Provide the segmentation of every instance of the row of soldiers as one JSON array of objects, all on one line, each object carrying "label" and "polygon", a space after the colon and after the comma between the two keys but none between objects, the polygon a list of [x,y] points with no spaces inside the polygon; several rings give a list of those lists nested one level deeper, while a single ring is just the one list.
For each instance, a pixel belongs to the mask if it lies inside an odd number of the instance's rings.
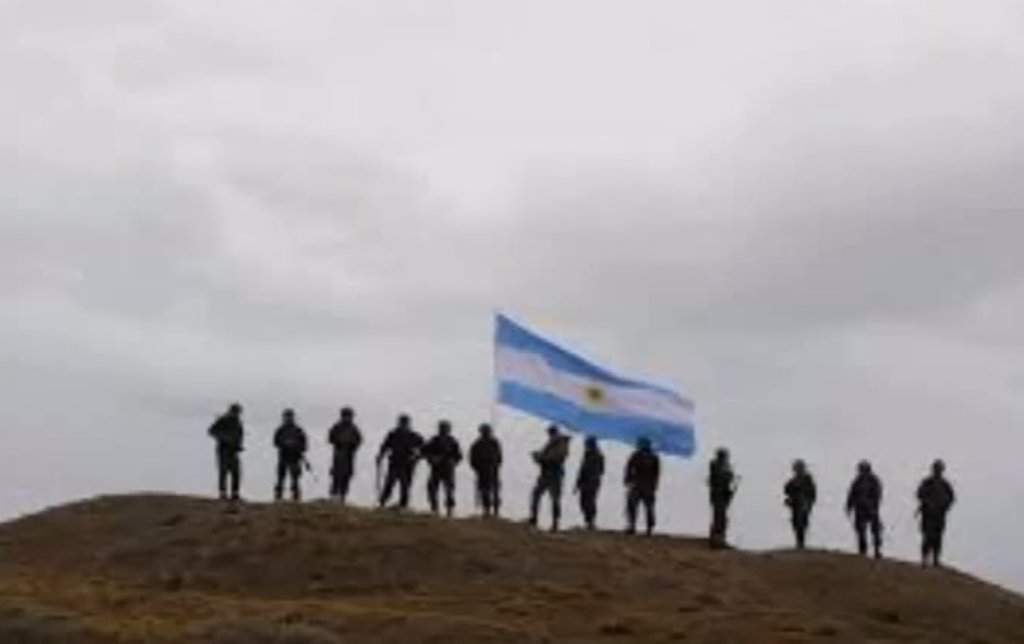
[{"label": "row of soldiers", "polygon": [[[443,491],[445,514],[450,517],[455,507],[455,471],[465,457],[448,421],[439,422],[437,433],[427,441],[413,429],[409,417],[403,414],[382,443],[376,456],[378,500],[380,507],[388,505],[397,487],[397,508],[408,508],[416,464],[422,459],[430,465],[427,494],[432,512],[440,513],[439,493]],[[652,534],[656,525],[656,500],[661,471],[660,458],[647,438],[641,438],[625,467],[627,533],[635,533],[640,509],[644,510],[646,534]],[[875,557],[882,557],[883,526],[880,511],[883,494],[882,483],[867,461],[861,461],[847,495],[846,510],[856,531],[859,554],[868,555],[869,535]],[[536,526],[542,501],[548,497],[552,516],[551,531],[559,530],[566,461],[569,453],[570,438],[552,424],[545,445],[531,454],[540,471],[530,499],[530,524]],[[946,517],[955,500],[953,488],[944,475],[944,462],[935,460],[930,476],[921,483],[917,492],[924,564],[939,565]],[[241,405],[234,404],[210,426],[208,434],[216,441],[220,498],[239,500],[244,431]],[[485,517],[500,515],[502,448],[490,425],[482,424],[469,452],[469,463],[476,476],[476,502]],[[278,453],[275,499],[282,500],[287,481],[293,501],[301,499],[300,481],[304,467],[309,470],[307,433],[297,424],[294,412],[286,409],[272,440]],[[330,497],[345,503],[355,468],[355,457],[364,440],[352,409],[345,407],[327,435],[333,450]],[[740,481],[733,471],[728,451],[719,448],[709,466],[708,485],[712,517],[708,544],[713,548],[726,548],[729,510]],[[783,491],[798,549],[803,549],[817,495],[816,483],[803,460],[797,460]],[[587,437],[574,488],[587,529],[595,529],[599,494],[605,471],[605,458],[595,437]]]}]

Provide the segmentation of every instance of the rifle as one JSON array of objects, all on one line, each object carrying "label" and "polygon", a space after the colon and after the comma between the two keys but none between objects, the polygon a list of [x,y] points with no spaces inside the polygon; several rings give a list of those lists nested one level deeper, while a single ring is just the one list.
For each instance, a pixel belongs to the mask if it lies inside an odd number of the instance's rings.
[{"label": "rifle", "polygon": [[310,474],[313,480],[314,484],[319,485],[319,479],[307,457],[303,456],[302,459],[302,465],[306,472]]},{"label": "rifle", "polygon": [[376,499],[380,499],[382,490],[381,471],[381,460],[382,459],[378,458],[375,463],[375,493]]}]

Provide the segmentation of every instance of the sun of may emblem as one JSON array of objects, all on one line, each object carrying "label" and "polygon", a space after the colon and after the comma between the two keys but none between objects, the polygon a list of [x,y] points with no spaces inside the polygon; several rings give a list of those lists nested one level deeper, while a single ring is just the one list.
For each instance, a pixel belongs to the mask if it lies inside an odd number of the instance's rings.
[{"label": "sun of may emblem", "polygon": [[605,393],[601,388],[595,385],[591,385],[586,388],[585,393],[587,400],[592,404],[599,405],[605,402]]}]

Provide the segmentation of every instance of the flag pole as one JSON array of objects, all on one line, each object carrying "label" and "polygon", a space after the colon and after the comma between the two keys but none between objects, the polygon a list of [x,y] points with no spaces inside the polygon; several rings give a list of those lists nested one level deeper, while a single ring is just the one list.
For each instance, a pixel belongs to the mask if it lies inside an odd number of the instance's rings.
[{"label": "flag pole", "polygon": [[[492,327],[492,379],[490,409],[490,423],[495,432],[497,432],[500,415],[500,385],[498,377],[497,352],[497,341],[494,335],[496,331],[496,326]],[[496,325],[500,311],[496,308],[492,310],[492,325]]]}]

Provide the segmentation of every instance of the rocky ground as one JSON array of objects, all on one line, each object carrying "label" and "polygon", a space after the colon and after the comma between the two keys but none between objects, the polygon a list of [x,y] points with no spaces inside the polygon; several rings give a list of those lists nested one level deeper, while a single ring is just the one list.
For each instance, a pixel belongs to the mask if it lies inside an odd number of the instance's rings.
[{"label": "rocky ground", "polygon": [[247,505],[234,514],[215,501],[169,496],[124,496],[72,504],[0,526],[0,642],[205,642],[223,644],[378,642],[699,642],[707,644],[793,642],[1024,642],[1024,598],[957,573],[825,552],[756,554],[708,551],[701,542],[672,538],[628,538],[615,534],[570,532],[552,536],[502,521],[444,520],[318,504],[294,505]]}]

